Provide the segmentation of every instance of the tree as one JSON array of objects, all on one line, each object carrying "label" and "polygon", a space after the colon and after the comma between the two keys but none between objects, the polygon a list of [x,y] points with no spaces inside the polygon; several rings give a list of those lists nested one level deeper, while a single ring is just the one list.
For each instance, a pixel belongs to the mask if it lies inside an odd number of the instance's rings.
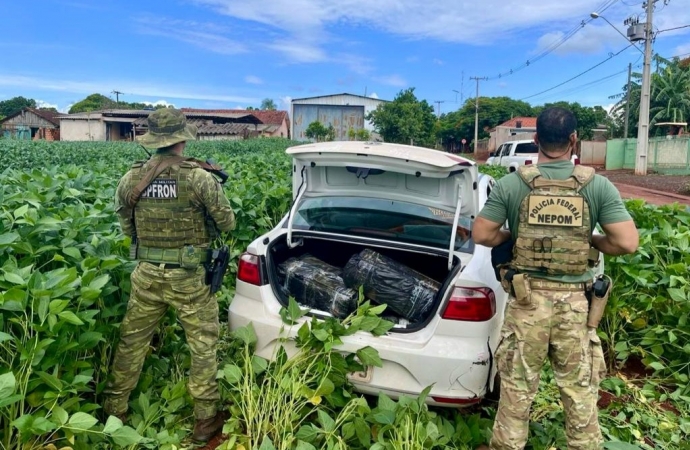
[{"label": "tree", "polygon": [[19,111],[27,107],[32,108],[36,108],[37,105],[35,99],[28,99],[21,96],[17,96],[7,100],[0,101],[0,116],[6,117]]},{"label": "tree", "polygon": [[[503,96],[504,97],[479,97],[479,122],[478,139],[489,137],[489,130],[514,117],[534,117],[533,107],[528,103]],[[442,115],[439,121],[436,134],[446,148],[457,148],[463,138],[469,143],[474,139],[475,113],[475,99],[468,99],[459,110]]]},{"label": "tree", "polygon": [[349,140],[360,141],[366,141],[370,139],[370,135],[369,131],[363,128],[362,129],[358,129],[350,128],[348,131],[348,136]]},{"label": "tree", "polygon": [[372,123],[377,131],[383,138],[387,142],[418,145],[433,148],[435,142],[434,127],[436,120],[433,107],[425,100],[419,101],[414,94],[414,88],[409,88],[398,93],[392,102],[381,104],[365,116]]},{"label": "tree", "polygon": [[277,108],[275,103],[273,99],[267,98],[266,98],[262,100],[260,108],[262,110],[276,110]]},{"label": "tree", "polygon": [[88,96],[84,99],[72,105],[69,111],[69,114],[94,111],[105,109],[120,108],[126,108],[125,102],[117,103],[104,95],[97,93],[95,93]]},{"label": "tree", "polygon": [[315,121],[310,123],[305,131],[305,136],[310,139],[314,139],[318,142],[325,140],[329,133],[329,129],[319,122]]},{"label": "tree", "polygon": [[[663,128],[653,126],[659,122],[674,121],[687,122],[690,118],[690,59],[681,60],[677,58],[669,60],[656,55],[654,59],[656,63],[656,71],[651,75],[650,98],[650,136],[661,135],[665,132]],[[638,129],[641,95],[641,84],[642,74],[633,72],[630,91],[629,110],[629,137],[636,137]],[[620,98],[612,110],[612,115],[615,119],[617,127],[621,127],[624,119],[626,104],[627,85],[622,88],[622,93],[611,96],[610,98]]]}]

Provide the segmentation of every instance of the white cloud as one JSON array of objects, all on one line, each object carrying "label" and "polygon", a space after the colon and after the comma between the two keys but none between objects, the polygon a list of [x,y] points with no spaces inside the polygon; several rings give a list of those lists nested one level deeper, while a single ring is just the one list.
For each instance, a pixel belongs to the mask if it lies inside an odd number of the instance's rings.
[{"label": "white cloud", "polygon": [[42,100],[37,99],[36,102],[36,104],[38,108],[53,108],[58,109],[58,105],[49,103]]},{"label": "white cloud", "polygon": [[437,58],[434,58],[432,62],[437,65],[443,65],[446,63],[442,60]]},{"label": "white cloud", "polygon": [[167,86],[155,81],[148,82],[120,80],[109,80],[89,81],[60,79],[59,77],[41,78],[18,75],[12,75],[0,74],[0,86],[19,87],[23,88],[28,87],[38,90],[45,90],[84,94],[91,94],[95,92],[110,92],[113,85],[117,85],[119,89],[129,95],[135,95],[145,97],[160,97],[176,99],[209,100],[224,102],[259,103],[260,99],[235,95],[231,95],[218,91],[201,90],[198,86],[188,87],[171,85]]},{"label": "white cloud", "polygon": [[374,80],[380,83],[396,87],[403,87],[407,86],[407,81],[400,76],[395,74],[393,75],[379,77],[375,77]]},{"label": "white cloud", "polygon": [[523,0],[519,2],[508,2],[504,0],[484,0],[480,2],[449,2],[445,0],[345,0],[337,2],[330,0],[273,0],[269,9],[264,2],[240,0],[194,0],[197,4],[209,6],[221,14],[247,21],[256,22],[285,31],[300,42],[324,42],[312,38],[329,38],[328,30],[330,26],[346,24],[356,26],[363,25],[392,34],[413,38],[432,38],[440,41],[470,43],[487,43],[510,38],[509,33],[545,25],[553,25],[556,19],[572,24],[573,19],[586,18],[588,13],[601,4],[601,0],[571,0],[567,2],[545,2],[541,0]]},{"label": "white cloud", "polygon": [[198,47],[204,50],[227,55],[246,53],[248,49],[244,44],[227,36],[228,30],[212,23],[205,23],[188,20],[182,20],[159,17],[142,16],[135,19],[138,33],[170,38]]},{"label": "white cloud", "polygon": [[376,92],[372,92],[369,96],[370,98],[379,99],[379,97]]},{"label": "white cloud", "polygon": [[291,106],[292,98],[291,96],[282,96],[284,97],[279,97],[279,100],[281,108],[278,109],[289,110],[290,106]]},{"label": "white cloud", "polygon": [[686,43],[676,47],[673,52],[673,56],[680,55],[684,55],[684,57],[687,57],[690,53],[690,43]]},{"label": "white cloud", "polygon": [[152,106],[156,106],[175,107],[175,104],[167,102],[166,100],[159,100],[155,102],[149,102],[145,101],[140,103]]},{"label": "white cloud", "polygon": [[263,82],[259,77],[252,75],[246,75],[244,79],[246,83],[260,85],[258,84],[263,84]]},{"label": "white cloud", "polygon": [[597,26],[590,23],[573,35],[563,43],[560,41],[565,37],[565,33],[561,31],[550,32],[543,35],[537,40],[537,47],[533,53],[535,55],[543,51],[552,50],[553,54],[558,55],[566,55],[574,53],[587,54],[596,54],[608,48],[615,49],[621,49],[627,45],[626,40],[608,25],[601,26]]}]

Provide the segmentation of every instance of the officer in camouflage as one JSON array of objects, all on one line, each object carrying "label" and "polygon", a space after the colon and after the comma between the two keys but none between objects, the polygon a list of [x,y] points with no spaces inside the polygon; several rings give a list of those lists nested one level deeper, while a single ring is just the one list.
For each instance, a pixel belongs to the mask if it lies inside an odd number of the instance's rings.
[{"label": "officer in camouflage", "polygon": [[187,140],[196,140],[196,127],[186,122],[185,115],[179,110],[165,108],[151,113],[148,118],[149,131],[138,139],[144,147],[157,150],[148,161],[135,163],[119,182],[115,198],[116,210],[123,233],[132,237],[132,256],[139,261],[131,276],[131,293],[126,313],[120,327],[120,341],[115,354],[111,376],[105,390],[106,398],[104,409],[107,414],[126,419],[129,395],[136,386],[154,331],[169,307],[173,307],[184,329],[192,360],[187,389],[194,401],[195,425],[192,438],[204,443],[222,429],[226,416],[216,408],[220,397],[216,379],[217,368],[216,351],[219,334],[219,305],[207,284],[204,263],[213,240],[217,237],[217,230],[228,231],[235,228],[235,216],[219,182],[196,162],[182,156]]},{"label": "officer in camouflage", "polygon": [[[633,253],[638,247],[638,232],[615,187],[591,168],[572,164],[569,159],[577,141],[575,116],[569,111],[561,108],[548,108],[539,115],[534,139],[539,148],[539,160],[536,166],[523,166],[516,172],[505,176],[498,181],[473,226],[473,238],[478,245],[496,247],[510,240],[514,242],[512,260],[500,270],[503,288],[510,293],[500,340],[495,356],[501,383],[499,404],[490,445],[491,450],[522,450],[527,442],[530,409],[539,385],[540,374],[545,358],[550,360],[563,402],[568,448],[572,450],[600,449],[603,441],[598,422],[597,405],[598,384],[605,373],[603,354],[596,329],[603,307],[599,299],[589,307],[595,270],[600,251],[611,256]],[[598,223],[605,234],[592,234]],[[509,230],[501,229],[507,220]]]}]

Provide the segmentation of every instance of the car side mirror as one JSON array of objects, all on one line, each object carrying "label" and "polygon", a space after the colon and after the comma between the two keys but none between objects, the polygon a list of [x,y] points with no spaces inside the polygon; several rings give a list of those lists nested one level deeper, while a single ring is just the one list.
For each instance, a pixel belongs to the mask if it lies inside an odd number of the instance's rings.
[{"label": "car side mirror", "polygon": [[495,156],[495,152],[490,152],[489,155],[489,157],[493,157]]}]

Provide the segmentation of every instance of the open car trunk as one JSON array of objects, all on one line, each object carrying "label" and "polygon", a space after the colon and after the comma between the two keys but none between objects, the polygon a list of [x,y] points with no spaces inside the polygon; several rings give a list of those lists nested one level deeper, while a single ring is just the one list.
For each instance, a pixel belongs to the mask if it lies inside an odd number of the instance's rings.
[{"label": "open car trunk", "polygon": [[359,286],[363,287],[364,301],[369,300],[374,304],[388,304],[382,316],[395,323],[393,331],[410,332],[424,328],[435,314],[452,278],[460,269],[461,261],[457,256],[453,256],[453,267],[448,271],[448,256],[441,254],[425,253],[399,248],[392,242],[384,246],[357,243],[356,239],[336,241],[336,237],[298,236],[302,244],[292,248],[287,244],[286,235],[282,235],[269,245],[267,259],[269,281],[277,297],[285,307],[291,295],[301,306],[311,308],[313,314],[343,318],[356,309]]}]

